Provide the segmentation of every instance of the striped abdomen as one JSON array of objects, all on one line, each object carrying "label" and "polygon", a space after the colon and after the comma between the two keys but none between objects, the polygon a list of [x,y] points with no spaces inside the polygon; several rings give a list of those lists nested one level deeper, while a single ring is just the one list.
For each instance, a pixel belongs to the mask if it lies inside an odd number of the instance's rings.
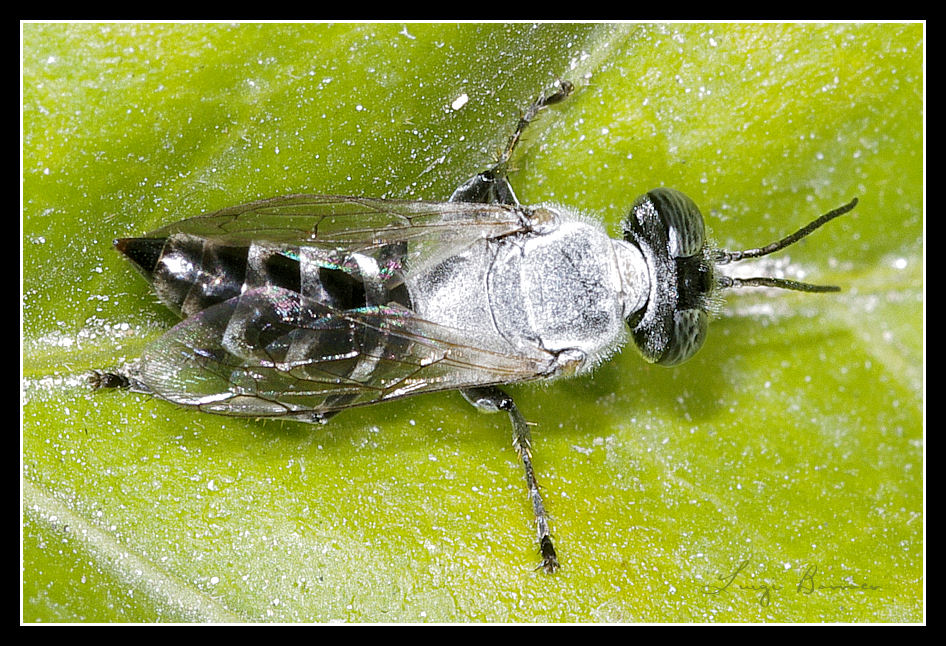
[{"label": "striped abdomen", "polygon": [[394,303],[411,309],[410,295],[403,280],[403,257],[406,251],[406,243],[383,246],[360,253],[339,252],[318,247],[295,247],[255,242],[247,246],[229,246],[188,234],[176,234],[165,238],[129,238],[116,240],[115,246],[136,265],[153,286],[157,295],[169,308],[186,318],[257,287],[275,286],[300,294],[305,298],[343,311]]}]

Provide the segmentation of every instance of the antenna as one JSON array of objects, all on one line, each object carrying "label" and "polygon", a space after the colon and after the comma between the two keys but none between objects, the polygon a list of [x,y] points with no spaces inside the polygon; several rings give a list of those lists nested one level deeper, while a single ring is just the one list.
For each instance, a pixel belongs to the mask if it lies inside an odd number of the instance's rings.
[{"label": "antenna", "polygon": [[[755,258],[771,254],[793,244],[806,237],[828,222],[852,210],[858,204],[858,199],[854,198],[851,202],[824,214],[804,227],[778,241],[762,247],[753,249],[732,251],[722,250],[717,251],[714,260],[716,265],[723,265],[749,258]],[[840,287],[828,285],[818,285],[766,276],[745,278],[735,278],[727,276],[718,276],[717,283],[720,288],[734,288],[755,286],[770,287],[807,292],[833,292],[840,291]]]}]

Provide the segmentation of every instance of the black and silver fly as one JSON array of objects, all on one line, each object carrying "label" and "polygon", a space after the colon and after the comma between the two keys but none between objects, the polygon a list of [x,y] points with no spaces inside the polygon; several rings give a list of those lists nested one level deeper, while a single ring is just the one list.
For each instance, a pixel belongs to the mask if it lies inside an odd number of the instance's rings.
[{"label": "black and silver fly", "polygon": [[544,569],[550,573],[558,567],[547,516],[532,467],[530,426],[501,385],[587,373],[626,342],[626,326],[646,360],[667,366],[685,362],[704,344],[713,294],[723,288],[756,285],[806,291],[834,291],[838,289],[767,277],[735,279],[717,274],[716,266],[778,251],[853,208],[857,200],[824,215],[790,236],[764,247],[745,251],[716,251],[706,243],[702,214],[692,200],[674,189],[658,188],[637,199],[623,223],[623,240],[611,239],[599,223],[556,206],[527,207],[519,203],[507,178],[509,159],[525,128],[541,109],[568,96],[573,86],[562,82],[555,92],[535,102],[525,111],[498,162],[459,186],[448,202],[426,202],[325,195],[290,195],[246,204],[169,224],[142,237],[118,239],[114,245],[139,268],[164,303],[184,319],[147,348],[138,361],[120,371],[95,373],[96,386],[128,388],[209,413],[323,423],[344,409],[440,390],[457,390],[479,410],[508,412],[513,427],[513,444],[523,464]]}]

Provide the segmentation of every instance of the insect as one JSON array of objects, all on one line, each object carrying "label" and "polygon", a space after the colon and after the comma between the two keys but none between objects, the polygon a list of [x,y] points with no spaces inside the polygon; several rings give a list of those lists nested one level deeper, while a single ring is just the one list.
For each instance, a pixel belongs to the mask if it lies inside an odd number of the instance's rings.
[{"label": "insect", "polygon": [[525,418],[501,385],[587,373],[618,349],[629,334],[647,361],[670,366],[687,361],[705,342],[713,294],[726,287],[763,286],[813,292],[839,289],[769,277],[735,279],[717,273],[717,266],[779,251],[855,207],[857,200],[824,215],[789,236],[763,247],[741,251],[716,250],[706,242],[702,215],[693,201],[678,190],[657,188],[637,199],[623,223],[623,239],[611,239],[600,224],[561,207],[521,205],[507,177],[510,158],[527,126],[542,109],[563,99],[572,91],[571,83],[561,82],[555,91],[535,101],[523,114],[495,164],[461,184],[446,203],[322,195],[292,195],[249,203],[172,223],[140,237],[115,240],[114,246],[140,270],[163,302],[183,318],[123,370],[94,373],[94,386],[127,388],[209,413],[323,423],[342,410],[434,391],[457,390],[480,411],[505,411],[511,420],[513,445],[522,462],[544,571],[553,572],[559,566],[546,511],[533,469],[531,432]]}]

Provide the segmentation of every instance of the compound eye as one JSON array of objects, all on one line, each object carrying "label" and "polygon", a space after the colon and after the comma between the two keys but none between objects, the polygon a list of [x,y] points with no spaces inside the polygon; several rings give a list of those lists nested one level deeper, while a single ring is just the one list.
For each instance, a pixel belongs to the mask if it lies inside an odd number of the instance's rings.
[{"label": "compound eye", "polygon": [[663,365],[676,365],[684,362],[694,355],[702,346],[705,340],[708,327],[708,316],[705,311],[698,309],[677,310],[673,316],[673,327],[666,350],[657,362]]},{"label": "compound eye", "polygon": [[663,226],[666,227],[668,250],[671,257],[676,258],[695,256],[702,253],[705,242],[705,229],[703,217],[697,205],[685,194],[674,189],[660,187],[653,190],[638,199],[638,203],[647,199],[653,205]]},{"label": "compound eye", "polygon": [[646,360],[663,365],[674,365],[684,362],[699,350],[705,340],[708,325],[707,298],[714,287],[713,264],[704,254],[705,230],[702,216],[696,204],[684,194],[673,189],[657,188],[638,198],[624,223],[625,240],[638,246],[648,265],[651,289],[647,306],[626,321],[632,329],[634,339]]}]

